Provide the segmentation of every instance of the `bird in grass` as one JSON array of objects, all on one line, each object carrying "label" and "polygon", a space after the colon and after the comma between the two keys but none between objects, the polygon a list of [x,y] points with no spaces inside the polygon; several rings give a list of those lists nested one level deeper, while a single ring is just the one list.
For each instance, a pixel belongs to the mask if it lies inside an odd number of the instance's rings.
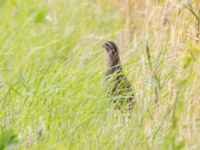
[{"label": "bird in grass", "polygon": [[115,109],[126,110],[130,111],[133,110],[135,103],[134,99],[134,95],[133,90],[130,83],[126,77],[123,71],[119,55],[119,51],[118,48],[114,42],[110,41],[107,42],[103,44],[103,46],[105,49],[107,53],[108,57],[108,66],[107,71],[105,75],[105,78],[106,82],[110,83],[111,86],[109,90],[108,95],[112,97],[112,102],[114,105]]}]

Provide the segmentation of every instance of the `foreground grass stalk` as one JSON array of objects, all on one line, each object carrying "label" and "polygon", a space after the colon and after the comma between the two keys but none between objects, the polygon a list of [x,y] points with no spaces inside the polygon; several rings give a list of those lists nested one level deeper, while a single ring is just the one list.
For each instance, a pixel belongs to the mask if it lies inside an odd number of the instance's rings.
[{"label": "foreground grass stalk", "polygon": [[193,2],[189,1],[187,5],[185,6],[195,18],[197,23],[196,24],[196,43],[200,42],[199,41],[199,36],[200,32],[199,34],[200,30],[200,9],[197,5],[196,10],[195,9],[193,5],[191,3]]},{"label": "foreground grass stalk", "polygon": [[156,84],[154,88],[155,98],[155,104],[157,104],[159,100],[159,92],[161,89],[160,78],[157,73],[156,70],[158,69],[154,69],[152,64],[152,60],[150,52],[150,49],[148,43],[146,45],[146,53],[149,66],[151,73],[152,71],[154,81],[156,81]]}]

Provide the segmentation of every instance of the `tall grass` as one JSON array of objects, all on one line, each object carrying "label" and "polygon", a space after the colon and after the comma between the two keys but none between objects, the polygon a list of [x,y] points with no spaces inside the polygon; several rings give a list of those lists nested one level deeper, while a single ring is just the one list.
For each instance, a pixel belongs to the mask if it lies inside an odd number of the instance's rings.
[{"label": "tall grass", "polygon": [[[187,3],[177,0],[173,1],[165,0],[161,1],[149,0],[140,1],[130,0],[123,1],[91,0],[46,0],[42,1],[30,0],[26,1],[16,0],[0,0],[0,111],[0,138],[8,130],[12,130],[19,143],[14,148],[19,149],[125,149],[198,149],[200,145],[200,107],[199,103],[200,97],[200,46],[196,42],[197,34],[195,17],[186,9]],[[132,116],[128,121],[124,120],[123,114],[117,111],[113,111],[106,94],[107,88],[103,83],[103,79],[106,67],[106,55],[101,46],[106,40],[114,40],[120,46],[120,53],[125,73],[134,87],[137,104]],[[148,49],[145,48],[148,42]]]}]

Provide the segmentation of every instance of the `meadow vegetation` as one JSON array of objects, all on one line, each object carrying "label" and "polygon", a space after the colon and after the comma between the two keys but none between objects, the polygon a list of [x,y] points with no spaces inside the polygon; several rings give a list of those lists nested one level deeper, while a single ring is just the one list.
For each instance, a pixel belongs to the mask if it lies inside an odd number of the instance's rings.
[{"label": "meadow vegetation", "polygon": [[[200,55],[199,24],[200,12],[199,1],[162,0],[43,0],[0,0],[0,149],[8,148],[21,149],[63,149],[70,150],[77,149],[112,150],[153,149],[157,150],[182,149],[195,150],[200,147]],[[103,79],[106,69],[106,54],[101,45],[108,40],[113,40],[119,45],[122,64],[127,77],[134,88],[137,103],[131,118],[127,121],[119,111],[114,111],[109,104],[110,100],[107,96],[107,88],[104,84]]]}]

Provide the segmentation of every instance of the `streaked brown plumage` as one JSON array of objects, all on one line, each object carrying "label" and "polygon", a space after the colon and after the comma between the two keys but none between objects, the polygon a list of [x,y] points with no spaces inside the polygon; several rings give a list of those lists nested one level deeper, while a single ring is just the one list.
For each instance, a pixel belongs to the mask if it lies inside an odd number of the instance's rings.
[{"label": "streaked brown plumage", "polygon": [[111,87],[109,91],[109,96],[110,94],[113,98],[112,101],[115,105],[116,110],[117,109],[121,109],[132,110],[135,104],[133,90],[130,83],[127,79],[123,72],[119,55],[119,51],[118,48],[114,42],[110,41],[107,41],[103,46],[105,49],[108,55],[108,68],[106,73],[105,76],[107,82],[111,81]]}]

